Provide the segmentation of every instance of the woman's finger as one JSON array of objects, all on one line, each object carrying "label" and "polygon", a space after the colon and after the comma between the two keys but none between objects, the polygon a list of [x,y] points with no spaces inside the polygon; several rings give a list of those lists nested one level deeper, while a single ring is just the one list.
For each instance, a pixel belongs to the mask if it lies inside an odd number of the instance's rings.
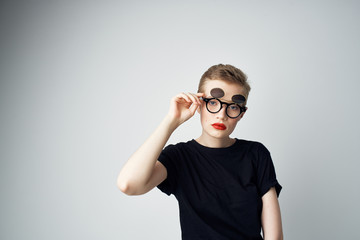
[{"label": "woman's finger", "polygon": [[193,96],[197,104],[201,105],[200,96],[197,95],[199,94],[190,93],[188,93],[192,95],[190,96]]},{"label": "woman's finger", "polygon": [[188,97],[190,96],[188,96],[184,93],[178,93],[180,94],[176,95],[176,99],[181,100],[182,99],[186,101],[187,102],[192,102],[192,100]]},{"label": "woman's finger", "polygon": [[189,93],[187,94],[192,101],[193,104],[199,104],[199,99],[191,93]]}]

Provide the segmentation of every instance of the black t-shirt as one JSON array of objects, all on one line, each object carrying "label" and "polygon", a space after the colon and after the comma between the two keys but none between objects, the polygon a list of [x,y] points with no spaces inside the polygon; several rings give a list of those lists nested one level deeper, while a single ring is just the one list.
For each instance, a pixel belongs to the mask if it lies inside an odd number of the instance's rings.
[{"label": "black t-shirt", "polygon": [[167,195],[174,194],[178,201],[182,234],[182,239],[228,240],[233,239],[240,240],[261,239],[261,220],[262,202],[261,197],[274,185],[278,196],[282,188],[277,180],[273,163],[269,151],[261,143],[237,139],[232,146],[225,148],[211,148],[201,145],[194,140],[167,146],[159,157],[159,161],[167,168],[167,178],[157,187]]}]

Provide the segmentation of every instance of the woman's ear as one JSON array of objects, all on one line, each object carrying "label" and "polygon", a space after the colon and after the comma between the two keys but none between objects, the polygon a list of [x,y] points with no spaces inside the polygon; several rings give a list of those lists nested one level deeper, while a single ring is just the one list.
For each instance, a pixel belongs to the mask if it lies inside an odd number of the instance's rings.
[{"label": "woman's ear", "polygon": [[246,112],[248,108],[249,107],[245,107],[246,109],[246,111],[242,113],[241,114],[239,118],[238,117],[238,121],[243,117]]}]

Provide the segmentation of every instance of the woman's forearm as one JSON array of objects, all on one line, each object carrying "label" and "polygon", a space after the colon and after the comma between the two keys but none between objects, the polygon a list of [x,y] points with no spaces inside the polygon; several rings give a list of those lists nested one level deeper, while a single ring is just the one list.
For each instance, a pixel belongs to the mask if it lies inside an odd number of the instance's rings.
[{"label": "woman's forearm", "polygon": [[273,187],[262,197],[263,207],[261,218],[264,237],[264,240],[281,240],[283,239],[283,235],[281,217],[280,208],[275,188]]}]

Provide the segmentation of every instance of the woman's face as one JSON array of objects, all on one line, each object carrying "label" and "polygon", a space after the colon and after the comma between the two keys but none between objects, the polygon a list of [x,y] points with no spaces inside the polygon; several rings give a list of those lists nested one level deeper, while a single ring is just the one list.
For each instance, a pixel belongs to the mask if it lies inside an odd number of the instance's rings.
[{"label": "woman's face", "polygon": [[[236,118],[229,118],[226,113],[226,105],[223,105],[221,110],[216,113],[211,113],[207,110],[205,101],[203,102],[199,110],[201,118],[201,122],[203,130],[202,136],[208,138],[224,139],[228,139],[231,134],[235,128],[238,121],[243,117],[244,113],[240,113],[242,114]],[[223,96],[219,98],[222,102],[233,103],[232,99],[234,95],[244,95],[243,87],[238,84],[226,82],[221,80],[209,80],[205,82],[203,89],[205,94],[205,98],[214,98],[211,94],[211,90],[215,89],[219,89],[223,90]]]}]

